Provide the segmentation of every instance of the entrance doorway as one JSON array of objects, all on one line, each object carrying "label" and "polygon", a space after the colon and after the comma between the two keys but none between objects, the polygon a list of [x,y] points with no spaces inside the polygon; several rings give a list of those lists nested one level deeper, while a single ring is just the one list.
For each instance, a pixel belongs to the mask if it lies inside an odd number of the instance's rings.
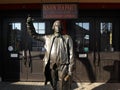
[{"label": "entrance doorway", "polygon": [[93,52],[95,48],[96,50],[97,48],[100,52],[111,51],[118,50],[117,46],[115,44],[119,42],[117,40],[116,43],[114,39],[119,35],[117,33],[117,36],[115,36],[113,35],[117,32],[117,28],[120,28],[114,23],[116,23],[114,19],[110,18],[112,19],[106,18],[96,18],[92,17],[94,18],[80,18],[80,20],[75,21],[75,41],[77,46],[76,48],[76,52]]},{"label": "entrance doorway", "polygon": [[[4,81],[8,80],[17,81],[15,80],[26,81],[42,81],[44,80],[43,73],[43,60],[42,60],[44,56],[43,43],[44,42],[37,41],[31,38],[26,31],[26,23],[25,19],[21,18],[9,18],[4,20],[4,30],[5,30],[3,34],[4,34],[3,38],[4,52],[4,59],[5,57],[4,64],[4,74],[3,79]],[[40,31],[39,29],[40,29],[42,33],[44,33],[44,28],[44,22],[38,22],[38,23],[34,23],[37,28],[36,30]],[[39,27],[39,24],[43,26],[42,28],[40,28]]]},{"label": "entrance doorway", "polygon": [[[73,39],[74,45],[75,55],[79,58],[78,62],[76,58],[74,59],[77,61],[76,65],[76,69],[79,69],[74,73],[83,81],[89,81],[91,77],[92,78],[96,78],[97,81],[104,81],[110,78],[110,77],[114,78],[118,74],[113,75],[112,77],[110,73],[115,73],[114,72],[113,70],[109,73],[109,71],[107,74],[103,67],[109,65],[114,65],[114,61],[119,59],[119,56],[115,56],[120,54],[119,53],[115,51],[119,50],[119,43],[118,39],[119,35],[119,29],[118,20],[114,18],[110,18],[104,17],[103,18],[97,17],[91,17],[83,18],[85,17],[80,17],[80,19],[74,20],[63,20],[66,25],[65,29],[68,34],[70,34]],[[44,48],[43,49],[44,44],[43,42],[35,40],[30,37],[26,31],[26,23],[25,18],[5,18],[3,24],[3,33],[2,37],[3,37],[2,43],[3,49],[3,59],[4,57],[3,64],[3,80],[5,81],[9,80],[14,81],[12,80],[27,81],[43,81],[44,79],[43,66]],[[47,34],[51,33],[51,31],[50,27],[52,26],[51,23],[55,20],[40,20],[39,18],[35,18],[34,23],[34,25],[37,31],[35,32],[42,34]],[[117,53],[112,53],[115,52]]]},{"label": "entrance doorway", "polygon": [[[118,77],[118,72],[113,70],[116,70],[116,68],[114,68],[116,60],[119,60],[119,53],[116,51],[119,51],[118,44],[119,46],[119,42],[117,38],[118,36],[119,38],[119,26],[116,24],[118,23],[116,19],[115,18],[111,18],[103,17],[104,18],[98,17],[90,17],[86,18],[80,18],[80,20],[76,20],[75,23],[75,49],[76,53],[75,55],[79,58],[75,59],[77,60],[76,67],[76,75],[80,75],[78,76],[81,81],[91,81],[94,79],[97,81],[107,81],[112,82],[117,81]],[[115,73],[114,75],[110,73]],[[106,67],[108,68],[110,69],[106,69]],[[111,68],[108,67],[111,66]]]}]

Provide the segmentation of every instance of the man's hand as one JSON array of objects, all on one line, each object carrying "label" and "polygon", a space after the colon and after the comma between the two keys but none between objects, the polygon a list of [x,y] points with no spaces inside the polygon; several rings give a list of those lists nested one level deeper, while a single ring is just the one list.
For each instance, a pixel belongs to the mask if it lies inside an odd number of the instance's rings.
[{"label": "man's hand", "polygon": [[65,76],[64,81],[68,81],[68,80],[70,77],[70,75],[66,75],[68,76]]},{"label": "man's hand", "polygon": [[29,16],[28,15],[27,22],[28,23],[29,23],[33,21],[33,19]]},{"label": "man's hand", "polygon": [[30,31],[34,29],[33,22],[34,18],[33,20],[32,17],[29,15],[26,22],[28,30]]}]

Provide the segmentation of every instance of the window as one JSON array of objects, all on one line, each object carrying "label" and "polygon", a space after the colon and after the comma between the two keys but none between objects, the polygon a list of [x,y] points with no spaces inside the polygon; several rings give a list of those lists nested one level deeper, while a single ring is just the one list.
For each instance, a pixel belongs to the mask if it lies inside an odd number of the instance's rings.
[{"label": "window", "polygon": [[108,23],[103,22],[100,23],[101,25],[100,24],[101,28],[101,34],[105,33],[113,31],[112,30],[112,23],[108,22]]},{"label": "window", "polygon": [[[33,39],[32,42],[32,49],[33,51],[37,51],[44,52],[44,42],[43,42]],[[37,33],[40,34],[45,34],[45,22],[34,22],[33,24]]]},{"label": "window", "polygon": [[84,23],[80,22],[81,23],[77,23],[75,24],[81,27],[86,30],[89,30],[89,23],[87,22],[82,22]]},{"label": "window", "polygon": [[33,24],[37,33],[40,34],[45,34],[45,23],[43,22],[34,22]]},{"label": "window", "polygon": [[12,24],[12,30],[21,30],[21,23],[17,22],[13,23]]},{"label": "window", "polygon": [[9,24],[11,28],[10,31],[11,29],[10,33],[11,31],[9,41],[9,45],[11,48],[12,46],[14,51],[17,51],[21,50],[21,22],[13,22],[9,23]]},{"label": "window", "polygon": [[76,51],[79,52],[83,52],[81,53],[85,52],[88,52],[89,50],[89,35],[90,23],[88,22],[79,22],[75,23],[76,25]]},{"label": "window", "polygon": [[112,27],[113,27],[111,22],[101,22],[100,25],[101,41],[101,51],[110,51],[112,48]]}]

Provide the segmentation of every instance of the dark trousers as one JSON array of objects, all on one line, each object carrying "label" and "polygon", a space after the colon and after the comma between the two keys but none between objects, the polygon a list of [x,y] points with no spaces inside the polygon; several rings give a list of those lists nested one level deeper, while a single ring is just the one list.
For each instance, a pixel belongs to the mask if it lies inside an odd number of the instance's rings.
[{"label": "dark trousers", "polygon": [[51,69],[51,78],[50,82],[52,86],[53,90],[57,90],[57,86],[58,78],[58,70],[56,69],[52,70],[54,69]]},{"label": "dark trousers", "polygon": [[60,78],[59,75],[61,72],[61,71],[56,70],[58,69],[51,69],[51,78],[50,82],[52,86],[53,90],[71,90],[71,77],[68,81],[64,81],[64,78]]}]

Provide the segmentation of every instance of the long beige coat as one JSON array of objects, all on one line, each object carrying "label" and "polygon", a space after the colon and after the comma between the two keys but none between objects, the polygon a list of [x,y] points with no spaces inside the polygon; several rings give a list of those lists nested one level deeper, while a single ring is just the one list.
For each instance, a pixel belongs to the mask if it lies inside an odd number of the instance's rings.
[{"label": "long beige coat", "polygon": [[[32,21],[30,21],[30,18],[28,18],[27,23],[27,30],[29,34],[29,35],[38,40],[41,40],[45,42],[45,45],[44,46],[46,50],[45,55],[43,61],[44,59],[44,72],[46,72],[46,67],[48,63],[50,57],[50,53],[53,40],[55,36],[54,34],[50,35],[46,35],[42,36],[42,35],[36,33],[35,30],[34,26],[33,25]],[[68,35],[61,35],[61,36],[63,39],[66,51],[65,53],[67,53],[66,56],[67,54],[66,58],[67,57],[65,62],[64,62],[60,64],[69,65],[67,67],[63,68],[62,67],[61,73],[62,71],[61,75],[63,75],[60,77],[66,76],[64,75],[67,71],[67,74],[72,75],[72,71],[74,63],[74,59],[73,48],[73,42],[70,36]],[[45,75],[46,79],[48,79],[47,76],[46,77]],[[48,81],[50,80],[45,80]],[[64,56],[63,54],[62,56]]]}]

